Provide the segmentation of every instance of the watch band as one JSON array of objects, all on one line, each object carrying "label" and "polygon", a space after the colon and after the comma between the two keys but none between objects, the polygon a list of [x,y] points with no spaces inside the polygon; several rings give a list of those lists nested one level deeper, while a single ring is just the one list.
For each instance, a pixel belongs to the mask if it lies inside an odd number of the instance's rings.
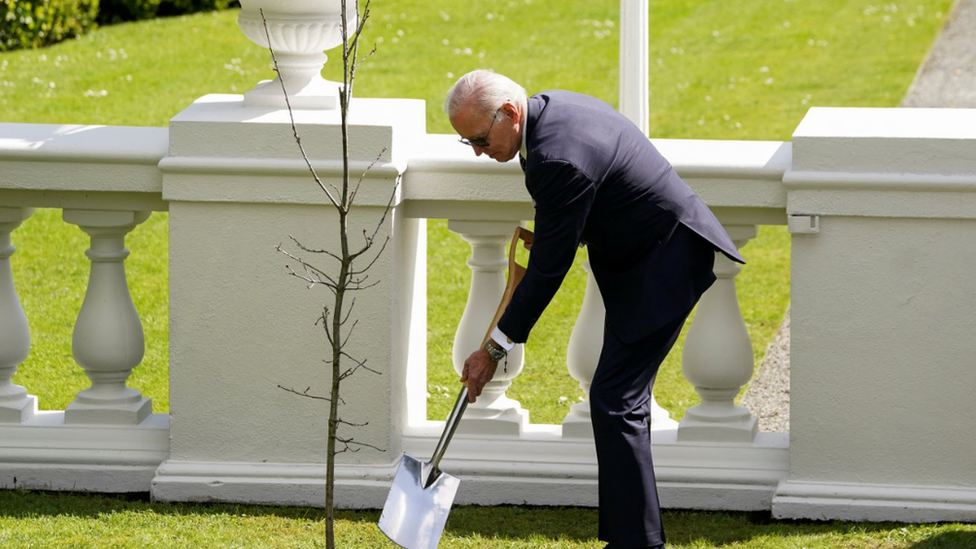
[{"label": "watch band", "polygon": [[507,356],[507,352],[502,348],[495,347],[491,339],[489,339],[484,346],[485,351],[489,354],[489,356],[493,361],[497,362],[501,360]]}]

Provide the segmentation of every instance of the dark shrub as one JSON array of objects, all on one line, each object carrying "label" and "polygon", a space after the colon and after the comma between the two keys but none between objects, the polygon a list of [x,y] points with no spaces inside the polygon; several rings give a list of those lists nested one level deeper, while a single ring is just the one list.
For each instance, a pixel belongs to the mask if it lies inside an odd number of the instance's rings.
[{"label": "dark shrub", "polygon": [[98,22],[101,24],[112,24],[125,21],[132,21],[148,19],[156,17],[160,4],[160,0],[100,0],[100,8],[98,14]]},{"label": "dark shrub", "polygon": [[206,11],[222,10],[234,6],[240,6],[236,0],[161,0],[159,15],[176,15]]},{"label": "dark shrub", "polygon": [[99,0],[0,0],[0,52],[16,49],[41,47],[83,34],[95,26],[96,15],[99,9]]}]

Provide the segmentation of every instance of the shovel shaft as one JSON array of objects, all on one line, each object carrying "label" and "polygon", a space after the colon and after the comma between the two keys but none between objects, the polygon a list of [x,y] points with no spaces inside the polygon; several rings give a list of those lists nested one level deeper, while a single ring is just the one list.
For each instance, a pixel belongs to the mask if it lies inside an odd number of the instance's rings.
[{"label": "shovel shaft", "polygon": [[468,388],[463,386],[458,396],[455,404],[446,421],[445,428],[434,450],[430,463],[436,471],[439,467],[439,463],[459,424],[462,416],[468,404]]}]

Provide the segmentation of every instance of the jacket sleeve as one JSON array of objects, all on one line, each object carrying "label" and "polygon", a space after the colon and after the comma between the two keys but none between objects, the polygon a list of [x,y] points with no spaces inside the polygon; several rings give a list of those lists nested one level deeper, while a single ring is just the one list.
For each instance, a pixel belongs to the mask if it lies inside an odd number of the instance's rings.
[{"label": "jacket sleeve", "polygon": [[545,161],[527,167],[527,184],[536,203],[534,239],[525,276],[515,291],[512,299],[498,324],[499,329],[516,343],[526,342],[530,331],[555,294],[573,263],[597,189],[593,181],[569,162],[560,161]]}]

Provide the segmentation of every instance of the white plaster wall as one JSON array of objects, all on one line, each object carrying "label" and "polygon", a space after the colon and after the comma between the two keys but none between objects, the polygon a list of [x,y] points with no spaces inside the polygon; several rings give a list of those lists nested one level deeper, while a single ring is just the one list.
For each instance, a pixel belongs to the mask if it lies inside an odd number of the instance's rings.
[{"label": "white plaster wall", "polygon": [[[332,355],[322,327],[313,325],[323,305],[332,306],[331,294],[323,287],[308,290],[303,282],[286,274],[285,265],[295,263],[273,249],[279,243],[300,254],[287,238],[293,234],[309,247],[338,249],[334,215],[326,207],[202,203],[173,203],[171,209],[170,245],[171,249],[171,460],[274,462],[318,462],[324,460],[327,403],[295,396],[277,388],[278,384],[319,395],[329,394],[329,367],[321,361]],[[387,250],[369,274],[384,283],[358,294],[354,316],[360,322],[348,348],[351,355],[368,359],[368,364],[384,376],[361,372],[344,383],[342,416],[350,422],[371,422],[369,427],[343,430],[345,435],[385,449],[389,444],[390,390],[390,319],[394,317],[392,290],[395,280],[390,261],[396,251]],[[357,214],[351,224],[354,235],[360,226],[375,227],[377,210]],[[376,461],[375,451],[366,451],[342,456],[353,461]],[[331,271],[330,261],[323,257],[314,262]]]},{"label": "white plaster wall", "polygon": [[793,235],[792,351],[791,478],[797,480],[827,479],[842,482],[959,486],[976,486],[976,438],[972,433],[972,420],[976,417],[975,376],[976,287],[971,276],[976,268],[976,220],[831,217],[821,220],[820,235]]},{"label": "white plaster wall", "polygon": [[[324,305],[333,308],[333,295],[323,285],[308,290],[306,282],[287,274],[285,265],[302,268],[274,248],[279,244],[329,273],[338,273],[338,263],[324,254],[305,253],[289,240],[291,234],[309,248],[339,251],[338,216],[310,175],[294,142],[286,112],[243,108],[239,96],[206,96],[171,121],[170,155],[159,164],[164,174],[163,197],[170,201],[171,415],[171,454],[155,481],[167,497],[179,499],[180,483],[196,484],[186,489],[195,498],[204,493],[218,463],[268,467],[269,474],[251,468],[225,474],[232,481],[263,474],[272,484],[280,473],[272,464],[318,464],[325,463],[328,403],[290,394],[278,385],[327,397],[331,380],[331,349],[321,324],[315,325]],[[417,301],[425,299],[415,274],[422,274],[421,221],[404,217],[396,210],[400,194],[397,190],[394,208],[377,236],[375,252],[390,233],[394,238],[368,272],[367,283],[380,282],[366,291],[347,293],[346,310],[356,301],[348,327],[358,322],[346,350],[380,375],[361,370],[343,382],[340,418],[363,427],[341,426],[340,436],[380,448],[341,453],[342,464],[390,464],[399,453],[398,425],[405,421],[407,362],[418,360]],[[363,245],[363,230],[372,235],[395,188],[396,175],[403,170],[411,141],[424,132],[424,102],[403,100],[356,100],[350,119],[352,185],[374,160],[349,219],[350,249]],[[325,183],[340,185],[339,114],[297,110],[296,115],[309,159]],[[364,268],[376,254],[369,252],[356,265]],[[347,359],[343,369],[354,367]]]}]

